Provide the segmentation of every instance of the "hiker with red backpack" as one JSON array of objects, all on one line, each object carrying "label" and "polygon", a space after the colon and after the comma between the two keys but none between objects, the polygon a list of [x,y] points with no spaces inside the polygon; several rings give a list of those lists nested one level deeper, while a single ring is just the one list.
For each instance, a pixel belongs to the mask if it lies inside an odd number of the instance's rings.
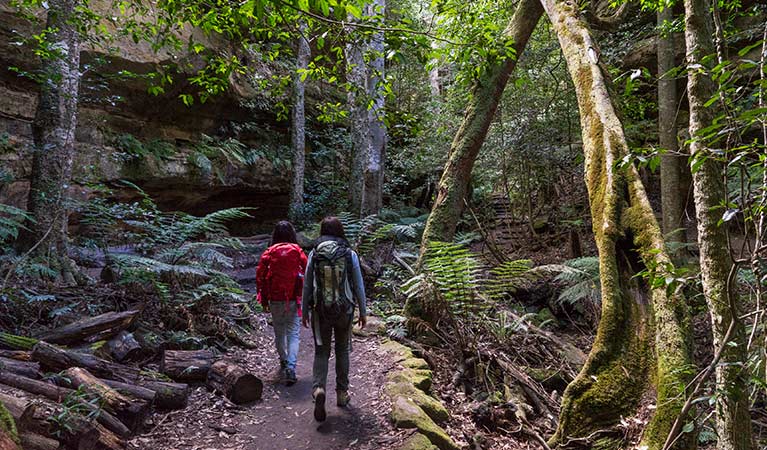
[{"label": "hiker with red backpack", "polygon": [[307,266],[307,257],[297,242],[296,231],[289,221],[280,221],[273,230],[271,245],[262,255],[256,271],[257,299],[266,312],[271,311],[276,346],[280,359],[280,377],[289,387],[297,382],[296,371],[296,364],[299,345],[301,306],[304,274]]},{"label": "hiker with red backpack", "polygon": [[359,307],[359,317],[358,324],[362,329],[366,324],[366,300],[363,279],[358,255],[351,249],[345,237],[342,223],[335,217],[326,217],[321,224],[320,231],[321,235],[312,251],[309,255],[303,292],[302,319],[303,325],[308,328],[311,321],[315,344],[315,356],[313,368],[313,395],[315,403],[314,412],[315,419],[320,422],[326,419],[325,401],[326,395],[325,387],[327,379],[331,339],[335,335],[336,381],[337,406],[344,407],[349,404],[349,355],[351,347],[352,329],[355,306]]}]

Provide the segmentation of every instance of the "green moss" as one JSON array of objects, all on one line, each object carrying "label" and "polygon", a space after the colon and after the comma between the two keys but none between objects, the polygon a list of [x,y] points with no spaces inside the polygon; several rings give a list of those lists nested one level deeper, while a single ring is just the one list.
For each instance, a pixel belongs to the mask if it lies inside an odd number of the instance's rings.
[{"label": "green moss", "polygon": [[447,434],[444,430],[437,425],[425,412],[412,401],[403,396],[399,396],[394,399],[391,414],[391,420],[397,428],[410,429],[414,428],[417,429],[441,450],[458,450],[459,448]]},{"label": "green moss", "polygon": [[394,401],[399,396],[404,397],[413,402],[418,406],[433,420],[437,423],[446,422],[449,418],[449,414],[447,410],[441,402],[420,390],[411,384],[406,382],[399,382],[397,383],[387,383],[385,388],[388,396]]},{"label": "green moss", "polygon": [[430,370],[428,363],[424,359],[420,358],[412,357],[414,358],[408,358],[401,362],[401,365],[407,368],[416,369],[426,370]]},{"label": "green moss", "polygon": [[0,332],[0,344],[14,350],[31,350],[34,345],[37,344],[38,340],[33,338],[22,336],[15,335],[8,333]]},{"label": "green moss", "polygon": [[384,350],[394,357],[394,361],[398,363],[410,358],[414,358],[414,356],[411,349],[395,341],[391,340],[385,340],[379,347]]},{"label": "green moss", "polygon": [[437,447],[433,445],[427,437],[420,433],[415,433],[408,438],[399,448],[399,450],[437,450]]},{"label": "green moss", "polygon": [[13,418],[7,408],[0,402],[0,426],[11,438],[14,442],[19,443],[18,433],[15,422]]},{"label": "green moss", "polygon": [[431,370],[413,369],[406,368],[406,369],[396,371],[389,374],[388,381],[392,383],[409,383],[413,385],[424,392],[429,393],[432,383],[432,374]]}]

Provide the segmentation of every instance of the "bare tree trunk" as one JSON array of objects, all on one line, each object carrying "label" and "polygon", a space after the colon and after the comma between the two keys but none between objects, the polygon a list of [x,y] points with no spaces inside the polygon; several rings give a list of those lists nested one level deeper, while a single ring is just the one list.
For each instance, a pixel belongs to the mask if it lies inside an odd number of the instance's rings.
[{"label": "bare tree trunk", "polygon": [[352,162],[351,175],[349,180],[351,209],[354,214],[362,215],[365,198],[365,171],[367,159],[371,147],[370,120],[367,106],[368,80],[368,71],[364,59],[364,50],[365,42],[361,40],[350,42],[346,45],[345,51],[347,67],[347,81],[349,85],[348,98],[350,113],[350,131],[352,146]]},{"label": "bare tree trunk", "polygon": [[306,36],[307,28],[305,23],[301,22],[298,27],[301,35],[298,37],[297,48],[296,70],[293,81],[293,101],[291,143],[293,155],[293,174],[289,213],[292,220],[297,218],[303,205],[305,162],[305,128],[306,124],[305,113],[305,86],[303,70],[307,69],[310,56],[310,47]]},{"label": "bare tree trunk", "polygon": [[430,86],[431,94],[433,100],[439,100],[441,96],[441,88],[439,71],[439,67],[435,65],[428,73]]},{"label": "bare tree trunk", "polygon": [[463,210],[472,169],[488,130],[509,77],[524,49],[542,13],[541,6],[537,0],[522,0],[504,33],[505,38],[513,40],[513,47],[516,52],[516,57],[491,62],[475,85],[463,121],[452,142],[447,162],[437,189],[437,196],[426,225],[422,241],[422,250],[429,241],[450,241],[454,235],[457,223]]},{"label": "bare tree trunk", "polygon": [[47,17],[47,29],[51,30],[49,42],[53,51],[49,57],[43,59],[41,69],[43,77],[33,127],[34,148],[30,191],[28,201],[28,209],[34,221],[27,224],[28,230],[20,235],[17,246],[19,251],[26,252],[34,248],[36,255],[49,257],[52,263],[63,264],[61,271],[68,283],[73,282],[72,263],[67,257],[67,189],[70,182],[73,161],[79,84],[80,38],[74,24],[78,0],[50,0]]},{"label": "bare tree trunk", "polygon": [[[385,104],[383,84],[385,80],[384,37],[383,32],[378,32],[373,35],[369,45],[370,56],[372,57],[368,73],[368,95],[372,100],[372,106],[368,111],[370,126],[370,146],[366,160],[364,178],[364,189],[362,209],[362,216],[380,213],[382,207],[384,174],[387,133],[384,121],[384,108]],[[382,23],[386,5],[385,0],[374,0],[369,6],[368,16],[380,18],[376,22]]]},{"label": "bare tree trunk", "polygon": [[[700,254],[700,263],[703,287],[711,317],[715,348],[724,348],[720,364],[716,367],[716,385],[718,394],[716,398],[718,443],[717,448],[721,450],[749,450],[753,448],[747,384],[747,374],[743,367],[747,360],[745,330],[739,316],[737,293],[730,282],[735,269],[730,258],[724,226],[719,226],[721,211],[718,207],[725,199],[726,193],[723,181],[724,167],[713,152],[699,136],[700,131],[709,126],[714,118],[714,111],[704,105],[716,93],[716,87],[707,68],[703,65],[703,58],[714,53],[712,20],[710,14],[711,3],[707,0],[685,0],[685,31],[688,71],[688,95],[690,106],[690,118],[689,129],[692,140],[690,151],[695,164],[699,164],[699,168],[693,172],[693,184]],[[723,342],[728,329],[734,320],[735,324],[730,342]]]},{"label": "bare tree trunk", "polygon": [[[684,207],[685,197],[682,193],[681,172],[684,165],[683,158],[677,154],[679,150],[677,138],[676,112],[677,100],[676,80],[668,74],[675,66],[674,37],[672,32],[665,33],[659,32],[657,47],[658,75],[658,112],[659,141],[660,147],[666,152],[662,155],[660,172],[661,180],[661,193],[663,228],[668,243],[679,243],[685,240],[685,234],[682,221],[684,214]],[[666,7],[658,12],[657,17],[658,27],[662,29],[665,23],[670,23],[674,16],[671,7]]]},{"label": "bare tree trunk", "polygon": [[[622,168],[617,164],[628,152],[624,131],[611,99],[606,72],[599,64],[599,49],[574,0],[542,0],[560,42],[577,95],[584,147],[586,178],[596,243],[599,253],[602,302],[602,313],[595,340],[586,363],[577,377],[567,388],[563,396],[558,428],[550,443],[551,447],[621,448],[623,433],[613,428],[621,419],[634,413],[642,397],[653,387],[657,393],[656,411],[644,434],[643,443],[649,449],[660,449],[683,404],[682,393],[689,377],[679,367],[688,367],[690,351],[687,336],[688,317],[683,297],[677,294],[667,295],[666,286],[654,287],[638,274],[649,269],[652,276],[663,278],[670,261],[666,252],[662,234],[637,171],[633,166]],[[677,443],[677,448],[691,448],[696,437],[690,433]]]}]

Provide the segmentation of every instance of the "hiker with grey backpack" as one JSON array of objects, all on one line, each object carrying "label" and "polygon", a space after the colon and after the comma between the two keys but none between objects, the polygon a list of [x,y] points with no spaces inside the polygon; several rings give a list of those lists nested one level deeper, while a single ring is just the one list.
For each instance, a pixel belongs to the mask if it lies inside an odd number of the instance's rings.
[{"label": "hiker with grey backpack", "polygon": [[315,347],[315,356],[313,368],[313,389],[312,394],[315,402],[314,415],[315,419],[320,422],[326,419],[325,400],[331,340],[335,337],[336,379],[336,394],[338,407],[346,407],[349,403],[349,356],[351,348],[352,329],[355,307],[359,308],[358,324],[363,329],[366,324],[366,298],[359,258],[346,240],[342,223],[335,217],[327,217],[321,223],[320,236],[315,247],[309,254],[305,275],[302,300],[302,324],[313,331]]}]

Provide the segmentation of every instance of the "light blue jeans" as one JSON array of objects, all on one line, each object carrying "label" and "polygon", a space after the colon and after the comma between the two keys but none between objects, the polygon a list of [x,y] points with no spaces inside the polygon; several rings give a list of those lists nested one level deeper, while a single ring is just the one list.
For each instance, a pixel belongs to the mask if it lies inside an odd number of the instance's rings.
[{"label": "light blue jeans", "polygon": [[297,301],[291,301],[287,302],[281,301],[276,301],[269,304],[272,315],[272,320],[275,336],[276,347],[281,361],[285,362],[287,368],[295,370],[299,347],[300,321],[297,310]]}]

